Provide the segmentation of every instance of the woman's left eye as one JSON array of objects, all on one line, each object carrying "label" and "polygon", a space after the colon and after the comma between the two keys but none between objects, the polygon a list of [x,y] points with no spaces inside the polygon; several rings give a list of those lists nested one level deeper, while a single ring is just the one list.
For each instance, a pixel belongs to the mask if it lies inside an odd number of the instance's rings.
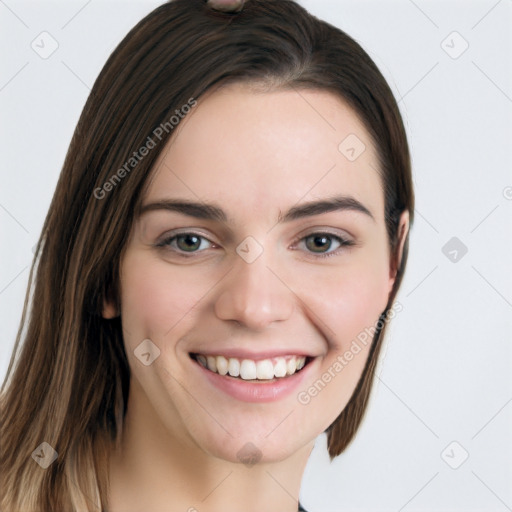
[{"label": "woman's left eye", "polygon": [[299,245],[305,247],[308,252],[322,256],[327,256],[336,252],[336,250],[343,246],[351,246],[355,244],[352,241],[329,233],[314,233],[302,238],[299,242]]},{"label": "woman's left eye", "polygon": [[181,233],[167,238],[157,245],[161,247],[167,247],[182,253],[195,253],[212,247],[214,245],[203,236],[193,233]]}]

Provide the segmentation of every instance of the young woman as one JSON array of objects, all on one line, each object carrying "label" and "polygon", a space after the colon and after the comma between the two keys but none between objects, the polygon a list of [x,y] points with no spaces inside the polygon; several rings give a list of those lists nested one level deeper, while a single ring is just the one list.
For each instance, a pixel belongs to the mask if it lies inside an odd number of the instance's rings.
[{"label": "young woman", "polygon": [[1,509],[6,511],[109,511],[290,512],[302,509],[298,501],[302,474],[317,435],[327,431],[330,458],[340,455],[353,438],[364,414],[383,337],[406,266],[409,228],[413,219],[414,199],[407,139],[396,102],[382,75],[362,48],[342,31],[313,17],[291,0],[248,0],[243,7],[212,6],[201,0],[175,0],[158,7],[133,28],[109,58],[95,84],[77,126],[40,239],[18,338],[1,396]]}]

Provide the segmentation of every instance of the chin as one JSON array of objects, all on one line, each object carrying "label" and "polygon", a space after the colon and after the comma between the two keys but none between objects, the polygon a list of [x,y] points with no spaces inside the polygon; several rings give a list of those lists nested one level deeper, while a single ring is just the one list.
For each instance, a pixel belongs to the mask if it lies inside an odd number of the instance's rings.
[{"label": "chin", "polygon": [[222,430],[221,434],[217,428],[215,434],[211,430],[204,430],[194,436],[195,441],[203,451],[219,459],[233,463],[242,464],[250,467],[256,464],[275,463],[287,459],[316,437],[315,435],[302,439],[297,436],[298,429],[289,424],[286,429],[279,425],[283,418],[274,418],[272,429],[263,424],[261,428],[254,427],[249,421],[239,422],[237,426],[226,423],[226,428],[229,434]]}]

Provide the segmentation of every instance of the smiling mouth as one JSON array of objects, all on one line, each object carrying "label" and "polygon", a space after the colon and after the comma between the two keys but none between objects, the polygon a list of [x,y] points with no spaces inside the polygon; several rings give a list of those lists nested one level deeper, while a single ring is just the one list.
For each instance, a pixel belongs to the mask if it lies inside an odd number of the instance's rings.
[{"label": "smiling mouth", "polygon": [[269,382],[289,377],[300,371],[314,359],[308,356],[288,355],[259,360],[243,359],[216,355],[216,356],[191,353],[191,358],[204,368],[219,375],[234,378],[232,379],[256,382],[261,381]]}]

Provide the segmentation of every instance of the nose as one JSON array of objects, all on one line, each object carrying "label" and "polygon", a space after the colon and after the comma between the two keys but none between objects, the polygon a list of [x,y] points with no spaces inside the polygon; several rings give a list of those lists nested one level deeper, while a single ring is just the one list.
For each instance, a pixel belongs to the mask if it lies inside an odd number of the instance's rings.
[{"label": "nose", "polygon": [[294,294],[280,278],[267,265],[263,255],[255,261],[249,264],[239,257],[233,268],[220,283],[220,290],[215,302],[215,313],[218,319],[235,321],[251,330],[261,330],[276,322],[287,320],[291,316],[294,306]]}]

